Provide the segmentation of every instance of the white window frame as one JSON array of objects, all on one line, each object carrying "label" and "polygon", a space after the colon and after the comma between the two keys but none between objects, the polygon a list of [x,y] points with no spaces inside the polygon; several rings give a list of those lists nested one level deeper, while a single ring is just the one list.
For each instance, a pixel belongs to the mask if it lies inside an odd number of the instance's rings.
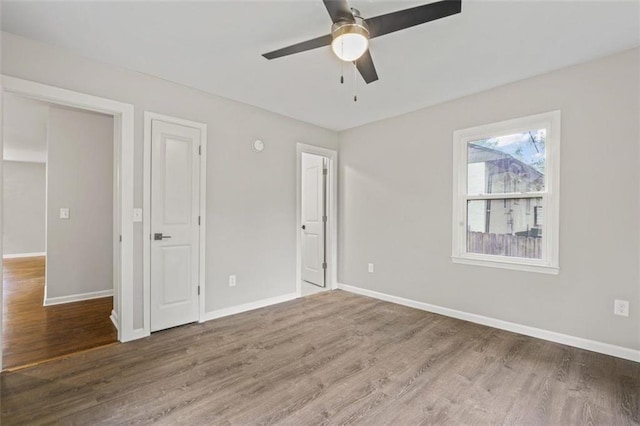
[{"label": "white window frame", "polygon": [[[453,136],[453,224],[452,261],[455,263],[551,274],[559,274],[559,181],[561,121],[560,110],[454,131]],[[518,133],[530,130],[546,128],[546,141],[545,190],[540,192],[472,195],[467,194],[467,144],[472,141]],[[544,227],[544,235],[542,243],[542,259],[529,259],[467,252],[467,202],[473,200],[522,198],[540,197],[543,199],[542,220]]]}]

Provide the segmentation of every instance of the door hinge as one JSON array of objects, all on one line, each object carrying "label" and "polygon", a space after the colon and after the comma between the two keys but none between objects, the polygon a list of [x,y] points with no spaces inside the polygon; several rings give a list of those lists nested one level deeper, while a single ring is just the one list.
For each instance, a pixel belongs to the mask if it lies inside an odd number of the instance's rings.
[{"label": "door hinge", "polygon": [[198,286],[197,289],[197,294],[200,295],[200,286]]},{"label": "door hinge", "polygon": [[122,242],[122,235],[119,235],[119,241]]},{"label": "door hinge", "polygon": [[325,168],[323,170],[323,175],[328,175],[328,170],[329,169]]},{"label": "door hinge", "polygon": [[322,267],[323,269],[327,269],[327,263],[325,262],[323,262]]},{"label": "door hinge", "polygon": [[198,216],[198,224],[200,227],[201,221],[201,216]]},{"label": "door hinge", "polygon": [[326,215],[325,214],[322,218],[323,222],[324,222],[326,223],[328,219]]},{"label": "door hinge", "polygon": [[201,147],[202,148],[201,144],[200,146],[199,144],[199,148],[198,152],[199,150],[199,155],[201,155],[202,151]]}]

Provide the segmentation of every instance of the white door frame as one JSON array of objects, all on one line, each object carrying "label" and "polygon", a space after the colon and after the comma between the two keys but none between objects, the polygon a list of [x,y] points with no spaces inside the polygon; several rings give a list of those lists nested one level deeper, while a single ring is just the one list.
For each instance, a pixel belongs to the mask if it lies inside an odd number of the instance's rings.
[{"label": "white door frame", "polygon": [[296,293],[299,298],[302,294],[302,258],[301,254],[302,246],[302,238],[300,230],[302,225],[301,220],[301,206],[302,194],[301,181],[302,153],[314,154],[328,158],[328,180],[327,184],[328,196],[327,200],[328,204],[328,226],[326,231],[327,267],[327,274],[325,278],[325,288],[329,290],[338,289],[337,282],[337,214],[338,210],[337,183],[338,155],[337,151],[297,142],[296,149],[296,233],[297,237],[296,262]]},{"label": "white door frame", "polygon": [[[133,105],[44,84],[8,76],[2,75],[1,94],[9,93],[23,96],[55,104],[108,114],[114,117],[114,189],[114,300],[115,310],[112,314],[112,319],[116,320],[115,324],[118,329],[118,340],[125,342],[139,337],[134,327],[133,287],[134,281],[133,250],[134,158],[134,109]],[[1,318],[2,303],[0,303],[0,316]],[[3,223],[0,219],[0,232]],[[3,270],[0,264],[0,275]]]},{"label": "white door frame", "polygon": [[144,143],[143,176],[143,298],[144,336],[150,336],[151,312],[150,306],[151,296],[151,172],[152,120],[158,120],[174,124],[200,129],[200,202],[199,213],[200,217],[199,240],[199,278],[198,282],[200,287],[199,298],[199,322],[203,321],[205,317],[205,304],[206,282],[205,278],[206,264],[206,190],[207,124],[147,111],[144,111]]}]

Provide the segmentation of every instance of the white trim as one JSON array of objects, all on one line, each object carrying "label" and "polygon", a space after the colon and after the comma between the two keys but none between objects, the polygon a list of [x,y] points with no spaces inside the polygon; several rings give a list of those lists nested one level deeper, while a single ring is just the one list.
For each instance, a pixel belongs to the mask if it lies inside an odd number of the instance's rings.
[{"label": "white trim", "polygon": [[45,306],[49,306],[75,302],[94,299],[106,297],[113,297],[113,289],[106,290],[86,293],[77,294],[66,296],[46,298],[43,305]]},{"label": "white trim", "polygon": [[119,324],[117,316],[117,312],[114,310],[111,311],[110,319],[117,331],[119,328]]},{"label": "white trim", "polygon": [[133,328],[134,270],[133,264],[134,254],[133,243],[134,235],[133,228],[134,172],[134,109],[133,105],[87,94],[13,77],[2,75],[2,91],[61,105],[108,114],[114,116],[114,142],[120,155],[114,159],[115,167],[114,173],[119,177],[119,197],[114,203],[114,223],[119,223],[119,229],[114,227],[114,236],[122,237],[122,242],[114,246],[114,253],[121,261],[114,265],[115,293],[119,300],[117,304],[120,327],[118,331],[118,339],[123,342],[133,340],[132,333]]},{"label": "white trim", "polygon": [[328,174],[329,180],[328,186],[329,192],[329,210],[327,239],[328,257],[328,281],[325,288],[329,290],[337,289],[337,257],[338,223],[338,152],[334,150],[301,143],[297,143],[296,148],[296,262],[296,294],[301,297],[302,291],[302,270],[301,265],[302,261],[301,256],[302,245],[301,232],[301,153],[313,154],[325,157],[329,160],[329,170]]},{"label": "white trim", "polygon": [[221,309],[205,313],[204,317],[199,322],[204,322],[219,318],[249,311],[273,305],[289,301],[298,298],[298,293],[290,293],[287,294],[270,298],[264,299],[235,306]]},{"label": "white trim", "polygon": [[207,244],[206,237],[206,206],[207,194],[206,190],[207,176],[207,147],[208,143],[207,124],[201,124],[200,131],[201,129],[200,154],[200,217],[199,266],[199,283],[200,291],[199,304],[200,310],[199,317],[203,318],[206,312],[206,248]]},{"label": "white trim", "polygon": [[337,287],[342,290],[417,309],[467,321],[492,327],[570,346],[617,357],[633,361],[640,362],[640,350],[633,349],[564,334],[515,323],[484,316],[439,306],[391,295],[353,286],[340,283]]},{"label": "white trim", "polygon": [[144,111],[143,183],[143,315],[144,321],[143,328],[138,330],[142,337],[149,336],[151,332],[150,324],[151,320],[150,302],[151,298],[151,242],[150,238],[151,232],[151,171],[152,121],[157,120],[193,128],[200,130],[200,195],[199,260],[199,284],[200,288],[199,301],[199,318],[201,322],[206,315],[206,275],[206,198],[207,154],[207,124],[147,111]]},{"label": "white trim", "polygon": [[3,254],[2,258],[5,259],[24,258],[37,257],[41,257],[46,256],[46,252],[35,252],[33,253],[27,253],[7,254]]},{"label": "white trim", "polygon": [[559,268],[557,267],[542,265],[531,263],[527,263],[525,259],[519,259],[515,261],[510,261],[500,256],[478,255],[469,253],[464,256],[456,257],[452,256],[452,261],[453,263],[487,267],[522,271],[529,272],[533,272],[556,275],[559,274]]},{"label": "white trim", "polygon": [[151,149],[151,127],[152,121],[150,113],[145,111],[144,116],[143,157],[143,221],[142,225],[143,229],[143,302],[143,333],[145,337],[150,335],[150,294],[151,246]]},{"label": "white trim", "polygon": [[47,156],[47,151],[32,151],[24,149],[8,148],[4,147],[2,154],[3,161],[20,162],[25,163],[29,163],[46,164]]},{"label": "white trim", "polygon": [[[561,124],[561,113],[560,110],[454,131],[453,138],[452,257],[453,263],[553,274],[559,274],[559,204],[560,190],[559,181]],[[547,128],[545,191],[520,194],[490,194],[479,196],[467,194],[467,143],[474,140],[517,133],[525,130]],[[542,259],[526,259],[470,253],[466,252],[467,200],[474,199],[501,199],[503,198],[543,198],[543,213],[544,235],[542,243]]]},{"label": "white trim", "polygon": [[149,336],[148,332],[147,334],[144,328],[139,328],[137,329],[133,329],[131,333],[131,340],[135,340],[147,337]]}]

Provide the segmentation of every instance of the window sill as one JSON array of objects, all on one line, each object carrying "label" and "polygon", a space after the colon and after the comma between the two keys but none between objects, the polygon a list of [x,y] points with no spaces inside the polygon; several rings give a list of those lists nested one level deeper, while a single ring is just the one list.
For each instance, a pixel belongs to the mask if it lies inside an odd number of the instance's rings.
[{"label": "window sill", "polygon": [[537,264],[517,262],[480,258],[476,258],[456,256],[452,256],[452,261],[453,263],[470,265],[496,268],[540,273],[556,275],[559,274],[559,267]]}]

